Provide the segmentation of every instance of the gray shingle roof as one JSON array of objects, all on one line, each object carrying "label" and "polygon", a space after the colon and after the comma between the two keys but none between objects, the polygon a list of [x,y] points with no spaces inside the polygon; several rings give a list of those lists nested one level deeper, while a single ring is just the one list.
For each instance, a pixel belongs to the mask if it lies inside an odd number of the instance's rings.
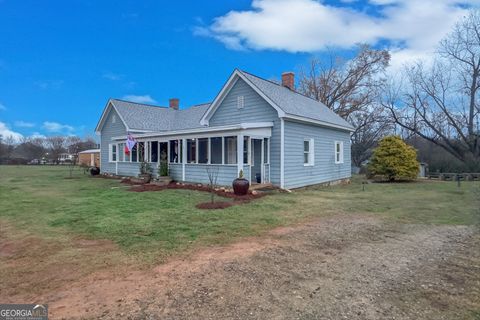
[{"label": "gray shingle roof", "polygon": [[335,125],[353,129],[353,126],[346,121],[322,103],[313,99],[291,90],[281,85],[258,77],[244,71],[239,70],[246,78],[264,94],[268,97],[280,108],[288,115],[298,116],[329,123]]},{"label": "gray shingle roof", "polygon": [[139,130],[158,131],[158,132],[202,127],[199,121],[210,105],[210,103],[193,106],[187,109],[175,110],[170,108],[136,103],[117,99],[111,99],[111,101],[126,123],[126,124],[132,131]]}]

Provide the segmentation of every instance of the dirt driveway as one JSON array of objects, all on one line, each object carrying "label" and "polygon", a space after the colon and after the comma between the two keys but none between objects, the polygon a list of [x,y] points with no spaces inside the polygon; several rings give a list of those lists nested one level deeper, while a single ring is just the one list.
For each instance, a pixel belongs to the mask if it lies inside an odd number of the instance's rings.
[{"label": "dirt driveway", "polygon": [[[476,227],[391,224],[370,216],[353,216],[337,215],[316,220],[300,226],[278,229],[261,238],[248,239],[227,247],[206,248],[183,259],[177,259],[147,271],[118,268],[74,280],[59,290],[52,290],[34,300],[49,303],[51,318],[158,319],[480,319],[480,234]],[[9,302],[28,300],[33,297],[8,296],[1,299]]]},{"label": "dirt driveway", "polygon": [[40,297],[39,301],[49,301],[51,318],[160,319],[441,319],[480,319],[480,233],[473,227],[390,224],[369,216],[337,215],[296,227],[277,229],[264,237],[249,239],[228,247],[207,248],[183,259],[175,260],[149,271],[128,270],[98,273],[70,284],[64,288]]}]

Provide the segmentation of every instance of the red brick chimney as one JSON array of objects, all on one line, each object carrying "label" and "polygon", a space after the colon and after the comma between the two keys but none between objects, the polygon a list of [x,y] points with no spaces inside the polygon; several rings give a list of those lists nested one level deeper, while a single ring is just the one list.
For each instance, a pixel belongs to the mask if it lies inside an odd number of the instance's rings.
[{"label": "red brick chimney", "polygon": [[282,74],[282,84],[283,86],[288,88],[293,91],[295,90],[295,79],[294,81],[295,76],[293,72],[285,72],[283,73]]},{"label": "red brick chimney", "polygon": [[175,110],[179,110],[179,99],[177,98],[173,98],[169,99],[169,106],[170,108]]}]

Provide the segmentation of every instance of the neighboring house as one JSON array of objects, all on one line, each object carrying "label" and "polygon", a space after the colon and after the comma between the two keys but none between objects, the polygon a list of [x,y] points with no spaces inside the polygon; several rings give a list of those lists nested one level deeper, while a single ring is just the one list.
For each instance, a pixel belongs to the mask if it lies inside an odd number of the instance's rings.
[{"label": "neighboring house", "polygon": [[[263,183],[271,183],[282,188],[294,188],[351,178],[350,137],[353,127],[323,104],[294,91],[294,73],[282,73],[282,85],[258,77],[243,71],[235,70],[212,103],[193,106],[187,109],[179,109],[179,99],[170,99],[170,108],[140,104],[114,99],[109,100],[95,130],[101,137],[101,172],[126,176],[136,176],[139,172],[139,162],[144,160],[157,165],[161,154],[165,153],[168,159],[170,176],[177,181],[208,183],[207,166],[218,166],[218,184],[230,185],[242,169],[246,178],[254,182],[257,175]],[[124,153],[127,132],[136,139],[137,144],[130,154]]]},{"label": "neighboring house", "polygon": [[74,160],[75,156],[75,155],[67,153],[60,153],[57,160],[60,164],[70,163]]},{"label": "neighboring house", "polygon": [[88,149],[90,150],[85,150],[78,153],[78,164],[80,165],[84,165],[92,167],[100,167],[100,149]]}]

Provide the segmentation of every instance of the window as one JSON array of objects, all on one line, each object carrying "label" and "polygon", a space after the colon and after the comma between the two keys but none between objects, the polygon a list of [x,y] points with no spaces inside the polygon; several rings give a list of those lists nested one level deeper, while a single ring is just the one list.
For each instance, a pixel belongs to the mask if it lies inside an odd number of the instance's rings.
[{"label": "window", "polygon": [[149,161],[152,162],[158,162],[158,141],[151,141],[150,144],[150,149],[149,147],[150,152]]},{"label": "window", "polygon": [[187,163],[196,163],[196,159],[197,159],[196,155],[197,147],[196,145],[197,141],[196,139],[187,139]]},{"label": "window", "polygon": [[207,138],[200,138],[202,139],[198,139],[198,163],[200,163],[204,164],[208,163],[209,157],[209,149],[208,151],[209,139]]},{"label": "window", "polygon": [[243,109],[244,107],[244,96],[242,95],[238,96],[237,97],[237,108],[239,109]]},{"label": "window", "polygon": [[137,145],[137,154],[138,162],[142,162],[146,159],[144,159],[145,153],[145,142],[138,142]]},{"label": "window", "polygon": [[122,162],[125,161],[125,152],[124,154],[125,143],[122,143],[118,144],[118,161]]},{"label": "window", "polygon": [[211,141],[211,163],[214,164],[222,164],[222,138],[220,137],[214,137],[210,139]]},{"label": "window", "polygon": [[225,141],[224,148],[225,160],[225,164],[236,164],[237,162],[237,137],[232,136],[234,137],[225,137],[224,140]]},{"label": "window", "polygon": [[343,142],[339,141],[336,141],[335,144],[335,162],[336,164],[340,164],[344,162],[343,149]]},{"label": "window", "polygon": [[110,149],[109,156],[109,162],[116,162],[117,160],[117,145],[115,144],[110,144],[109,151]]},{"label": "window", "polygon": [[[245,136],[244,138],[243,153],[243,163],[245,164],[249,164],[249,139],[250,141],[249,137]],[[252,160],[253,162],[253,157]],[[252,164],[253,166],[253,163]]]},{"label": "window", "polygon": [[181,163],[182,161],[182,145],[181,140],[171,140],[170,143],[170,163]]},{"label": "window", "polygon": [[312,139],[308,139],[310,140],[304,140],[304,166],[313,166],[314,164],[314,140]]}]

